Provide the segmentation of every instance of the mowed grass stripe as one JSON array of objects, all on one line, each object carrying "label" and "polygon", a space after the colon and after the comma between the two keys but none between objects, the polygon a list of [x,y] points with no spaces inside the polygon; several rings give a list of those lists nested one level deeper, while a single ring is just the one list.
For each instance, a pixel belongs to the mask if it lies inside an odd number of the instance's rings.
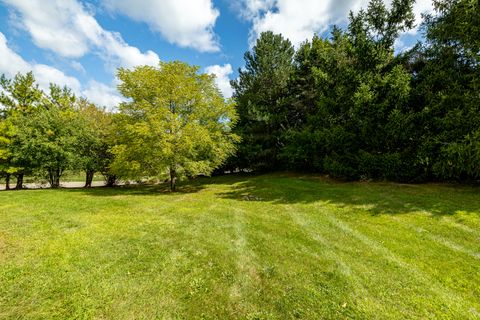
[{"label": "mowed grass stripe", "polygon": [[[443,224],[417,211],[411,213],[399,215],[376,215],[372,218],[367,211],[349,209],[340,217],[356,227],[356,228],[380,241],[391,250],[402,256],[406,262],[417,265],[424,273],[429,274],[443,284],[456,292],[461,292],[463,296],[469,299],[475,308],[479,308],[479,300],[475,298],[480,294],[480,286],[470,287],[471,283],[480,283],[480,269],[478,263],[478,252],[480,245],[476,236],[447,224]],[[458,269],[458,264],[464,264],[464,268]]]},{"label": "mowed grass stripe", "polygon": [[[114,189],[70,190],[42,190],[0,193],[0,318],[44,318],[165,319],[184,318],[279,319],[292,318],[315,319],[361,318],[380,319],[475,318],[479,316],[478,286],[480,273],[478,259],[470,254],[478,252],[478,236],[476,229],[480,222],[478,189],[473,187],[432,185],[402,185],[379,183],[340,183],[323,178],[290,174],[275,174],[259,176],[230,176],[196,180],[181,187],[179,193],[171,194],[161,187],[129,187]],[[458,249],[446,247],[447,241]]]},{"label": "mowed grass stripe", "polygon": [[[319,209],[317,213],[307,213],[303,219],[315,220],[315,231],[323,226],[325,234],[329,236],[327,241],[324,237],[324,242],[329,243],[332,249],[336,251],[339,258],[343,257],[348,262],[349,268],[357,277],[356,282],[366,289],[373,298],[368,300],[375,302],[367,309],[371,311],[375,310],[374,305],[381,305],[386,306],[385,301],[397,296],[402,296],[401,300],[380,313],[369,314],[367,318],[376,318],[389,313],[390,317],[411,317],[419,314],[418,305],[422,304],[428,305],[432,300],[443,307],[434,311],[433,315],[440,316],[448,314],[452,315],[462,311],[468,318],[473,315],[468,310],[467,306],[457,306],[463,302],[454,292],[450,292],[438,284],[434,283],[413,265],[407,264],[387,249],[363,234],[349,227],[346,223],[335,218],[332,212]],[[432,316],[429,312],[422,316]],[[398,269],[404,269],[401,274]],[[396,282],[397,287],[391,285]],[[371,261],[376,261],[372,266]]]},{"label": "mowed grass stripe", "polygon": [[[292,219],[305,234],[316,243],[308,249],[310,254],[318,260],[327,260],[332,264],[331,268],[334,272],[338,272],[351,284],[349,297],[341,305],[342,308],[350,308],[354,305],[361,313],[362,317],[367,317],[372,318],[376,315],[385,313],[385,307],[379,300],[374,298],[368,291],[364,284],[362,279],[354,272],[349,264],[338,254],[334,244],[321,235],[332,231],[330,230],[323,230],[318,224],[312,225],[312,219],[306,219],[301,213],[290,206],[286,206],[289,213]],[[363,303],[357,303],[361,301]]]},{"label": "mowed grass stripe", "polygon": [[418,268],[413,264],[405,261],[400,257],[378,242],[370,238],[357,230],[352,228],[344,222],[339,219],[329,217],[330,222],[344,232],[352,236],[364,244],[366,248],[373,250],[382,256],[382,258],[391,262],[402,268],[404,272],[406,272],[405,276],[413,278],[417,282],[435,295],[439,296],[449,308],[462,308],[459,310],[452,310],[456,312],[468,309],[469,305],[462,302],[464,302],[462,298],[454,292],[450,290],[438,283],[432,278]]},{"label": "mowed grass stripe", "polygon": [[[438,239],[433,239],[418,233],[416,227],[411,225],[410,220],[404,220],[405,215],[399,216],[390,215],[373,217],[366,211],[357,209],[345,208],[339,210],[334,206],[330,206],[330,210],[338,212],[334,215],[328,215],[328,219],[337,227],[365,244],[367,248],[373,248],[388,259],[410,272],[414,278],[418,276],[417,282],[424,283],[424,290],[428,301],[428,290],[432,289],[451,307],[461,307],[465,312],[465,317],[472,317],[480,307],[479,301],[476,297],[480,294],[478,286],[468,286],[480,282],[480,276],[479,265],[470,257],[463,252],[452,252],[451,248],[445,248],[445,243],[439,243]],[[458,264],[465,261],[470,261],[464,269],[457,268]],[[447,230],[445,234],[449,234],[451,230]],[[355,225],[354,230],[350,225]]]}]

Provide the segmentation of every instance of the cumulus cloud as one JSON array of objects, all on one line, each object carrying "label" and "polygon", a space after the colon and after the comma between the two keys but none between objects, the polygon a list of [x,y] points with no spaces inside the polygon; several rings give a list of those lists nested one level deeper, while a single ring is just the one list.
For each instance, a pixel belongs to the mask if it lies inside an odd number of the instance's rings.
[{"label": "cumulus cloud", "polygon": [[242,17],[248,20],[252,20],[258,17],[259,14],[267,11],[271,9],[275,6],[276,0],[240,0],[233,3],[234,8],[239,12]]},{"label": "cumulus cloud", "polygon": [[92,102],[99,106],[104,106],[108,108],[106,109],[112,110],[118,106],[121,102],[126,101],[118,92],[115,88],[96,81],[92,79],[88,84],[86,88],[82,91],[82,95],[88,98]]},{"label": "cumulus cloud", "polygon": [[86,74],[86,70],[85,69],[81,63],[77,61],[71,61],[70,66],[75,70],[83,74]]},{"label": "cumulus cloud", "polygon": [[216,20],[220,13],[213,5],[212,0],[164,0],[160,1],[152,0],[103,0],[105,7],[112,12],[118,12],[129,17],[134,20],[147,23],[151,29],[159,33],[168,41],[179,45],[183,47],[190,47],[202,52],[214,52],[219,51],[219,45],[213,30]]},{"label": "cumulus cloud", "polygon": [[368,0],[346,0],[342,1],[328,0],[323,1],[313,0],[299,0],[295,1],[283,0],[241,0],[242,10],[242,15],[252,22],[251,37],[250,41],[254,42],[260,33],[266,31],[272,31],[276,33],[280,33],[289,39],[296,46],[307,39],[311,39],[315,33],[320,33],[326,31],[330,25],[340,23],[347,18],[349,10],[358,10],[361,5],[366,3]]},{"label": "cumulus cloud", "polygon": [[233,95],[233,90],[230,83],[229,75],[233,73],[232,67],[229,63],[222,66],[216,65],[209,66],[205,68],[205,72],[209,74],[214,74],[216,77],[215,81],[218,87],[222,93],[225,98],[229,98]]},{"label": "cumulus cloud", "polygon": [[53,82],[59,85],[63,86],[65,85],[71,88],[74,92],[78,94],[81,86],[79,81],[74,77],[68,76],[61,71],[53,67],[43,64],[30,63],[26,61],[19,55],[10,48],[8,47],[7,40],[3,33],[0,32],[0,56],[2,57],[0,60],[0,72],[10,78],[14,76],[19,72],[24,73],[32,71],[34,74],[40,87],[44,90],[48,90],[50,82]]},{"label": "cumulus cloud", "polygon": [[29,71],[30,65],[25,61],[21,57],[8,47],[6,38],[3,33],[0,32],[0,56],[2,57],[0,60],[0,72],[6,74],[6,76],[10,77],[14,76],[17,72],[22,72]]},{"label": "cumulus cloud", "polygon": [[415,26],[413,29],[408,31],[408,33],[412,34],[416,34],[422,21],[422,14],[428,13],[432,13],[434,11],[433,7],[433,3],[432,0],[417,0],[414,4],[413,9],[415,16]]},{"label": "cumulus cloud", "polygon": [[4,74],[11,79],[18,73],[25,73],[32,71],[41,89],[48,92],[50,83],[54,83],[61,86],[68,86],[77,95],[84,96],[98,105],[105,106],[110,109],[115,108],[123,99],[118,93],[115,88],[106,85],[93,80],[89,82],[86,88],[82,88],[81,84],[77,78],[69,76],[56,68],[43,64],[31,63],[26,61],[18,54],[8,47],[7,38],[0,32],[0,65],[0,74]]},{"label": "cumulus cloud", "polygon": [[156,65],[160,57],[152,51],[142,53],[138,48],[128,45],[122,38],[120,34],[105,30],[99,25],[92,13],[88,12],[82,4],[75,0],[51,0],[47,1],[37,0],[3,0],[10,8],[14,9],[14,15],[16,15],[15,24],[29,33],[33,41],[38,47],[52,51],[63,57],[72,58],[78,58],[93,50],[111,66],[115,67],[120,66],[129,67],[142,64]]},{"label": "cumulus cloud", "polygon": [[[369,0],[327,0],[323,1],[315,0],[238,0],[237,4],[241,9],[241,16],[246,19],[252,22],[251,34],[250,40],[253,43],[261,32],[270,31],[281,34],[290,39],[293,44],[297,45],[307,39],[311,39],[315,33],[321,33],[327,30],[332,24],[341,24],[347,22],[349,11],[357,12],[360,8],[366,8],[368,4]],[[414,10],[417,26],[421,21],[421,13],[428,12],[432,10],[431,0],[418,0],[414,6]],[[390,5],[391,1],[386,0],[387,5]],[[418,32],[415,28],[411,33]]]},{"label": "cumulus cloud", "polygon": [[80,92],[81,85],[78,79],[74,77],[68,76],[64,73],[56,68],[43,64],[33,64],[32,69],[36,79],[41,87],[46,88],[50,83],[54,83],[61,86],[66,86],[70,88],[74,92],[77,94]]}]

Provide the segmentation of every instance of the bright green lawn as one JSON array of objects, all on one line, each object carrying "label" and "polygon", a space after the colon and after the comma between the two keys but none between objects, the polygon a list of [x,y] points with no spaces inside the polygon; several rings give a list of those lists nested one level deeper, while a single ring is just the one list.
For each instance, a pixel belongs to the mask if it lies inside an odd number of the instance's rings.
[{"label": "bright green lawn", "polygon": [[158,188],[139,187],[81,190],[40,190],[0,192],[0,318],[13,319],[27,318],[144,319],[162,318],[193,319],[197,318],[218,319],[361,318],[394,319],[471,319],[480,318],[480,191],[478,187],[436,185],[405,185],[381,183],[339,183],[320,178],[278,174],[253,177],[237,176],[202,179],[183,187],[183,192],[172,194]]}]

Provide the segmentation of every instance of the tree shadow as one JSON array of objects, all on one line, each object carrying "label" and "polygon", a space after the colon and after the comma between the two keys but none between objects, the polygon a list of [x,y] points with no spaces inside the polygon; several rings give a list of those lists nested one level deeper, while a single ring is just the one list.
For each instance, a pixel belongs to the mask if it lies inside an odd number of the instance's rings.
[{"label": "tree shadow", "polygon": [[176,192],[170,190],[169,184],[157,184],[153,185],[149,184],[137,184],[123,185],[111,187],[103,186],[99,186],[88,188],[61,188],[65,191],[75,193],[83,193],[92,196],[104,197],[119,196],[127,196],[136,195],[147,196],[170,195],[193,193],[199,192],[205,188],[203,184],[182,182],[178,184]]},{"label": "tree shadow", "polygon": [[427,212],[433,216],[455,215],[460,212],[465,212],[480,215],[480,187],[476,186],[456,184],[406,184],[382,182],[344,182],[321,176],[305,175],[284,173],[264,176],[237,177],[232,183],[228,191],[216,193],[219,198],[242,201],[268,202],[274,204],[307,204],[316,202],[331,205],[348,210],[364,210],[373,215],[388,214],[402,214],[421,211]]},{"label": "tree shadow", "polygon": [[[231,174],[213,177],[202,177],[187,181],[179,182],[177,192],[171,192],[167,183],[155,185],[125,185],[112,187],[72,188],[61,188],[63,192],[80,193],[96,197],[135,196],[157,196],[161,195],[170,196],[181,194],[192,194],[211,188],[218,199],[225,199],[245,202],[249,201],[283,205],[288,204],[310,204],[331,205],[354,213],[360,211],[375,215],[389,214],[394,215],[423,211],[434,217],[439,217],[447,215],[455,215],[460,212],[480,216],[480,185],[450,184],[406,184],[382,182],[344,182],[323,176],[283,172],[271,174]],[[28,192],[33,192],[46,189],[32,189]]]}]

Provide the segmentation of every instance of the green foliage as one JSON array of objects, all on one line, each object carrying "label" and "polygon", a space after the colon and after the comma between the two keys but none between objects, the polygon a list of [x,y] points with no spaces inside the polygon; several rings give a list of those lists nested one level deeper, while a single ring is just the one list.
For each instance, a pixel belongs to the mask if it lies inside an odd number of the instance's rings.
[{"label": "green foliage", "polygon": [[292,119],[285,100],[287,96],[290,77],[293,71],[293,62],[294,49],[291,43],[280,35],[276,35],[271,32],[264,32],[260,36],[252,50],[245,53],[245,68],[239,70],[239,76],[237,80],[232,81],[232,86],[235,90],[234,97],[236,101],[239,115],[239,121],[235,131],[242,138],[242,142],[237,153],[237,158],[229,165],[234,167],[260,169],[273,169],[279,166],[278,155],[282,144],[281,137],[281,132],[288,126]]},{"label": "green foliage", "polygon": [[42,177],[47,177],[52,187],[58,187],[63,171],[70,169],[83,169],[89,172],[102,171],[107,165],[107,136],[106,132],[109,122],[103,119],[108,117],[104,112],[91,105],[85,100],[77,100],[71,90],[51,84],[48,94],[40,91],[31,72],[24,75],[18,74],[12,79],[0,78],[1,89],[0,100],[3,112],[0,121],[0,173],[8,180],[11,175],[16,175],[17,181],[17,188],[22,188],[24,174]]},{"label": "green foliage", "polygon": [[42,97],[42,93],[35,83],[35,79],[32,72],[29,72],[24,75],[19,73],[12,79],[7,79],[3,74],[0,78],[0,86],[2,90],[0,92],[0,103],[3,107],[3,109],[7,116],[15,116],[18,114],[26,114],[34,110],[38,105]]},{"label": "green foliage", "polygon": [[[12,79],[7,79],[3,74],[0,78],[0,116],[1,125],[0,136],[0,152],[2,155],[0,161],[0,174],[6,177],[8,182],[10,175],[15,174],[17,177],[17,188],[22,188],[23,174],[32,172],[32,165],[19,149],[21,143],[18,137],[21,132],[20,126],[22,126],[24,119],[37,109],[40,105],[42,101],[42,92],[35,83],[35,79],[32,73],[30,72],[24,75],[19,73]],[[7,181],[7,188],[9,187]]]},{"label": "green foliage", "polygon": [[[212,76],[198,73],[198,68],[180,62],[162,63],[157,67],[141,66],[131,70],[119,69],[120,90],[128,102],[122,103],[117,114],[108,113],[84,100],[75,98],[68,89],[52,85],[48,95],[39,90],[32,73],[15,76],[13,80],[0,77],[0,175],[8,179],[14,174],[21,188],[23,174],[48,175],[53,186],[57,185],[62,172],[67,169],[85,170],[88,187],[95,172],[103,173],[111,186],[119,176],[138,180],[144,177],[169,177],[173,189],[177,178],[209,175],[215,170],[275,170],[288,169],[319,172],[346,179],[383,179],[403,181],[450,180],[472,180],[480,178],[479,150],[480,96],[480,2],[473,0],[434,0],[435,14],[425,16],[422,28],[426,38],[409,51],[395,55],[394,45],[400,34],[413,27],[413,0],[395,0],[388,6],[381,0],[371,0],[366,9],[350,14],[349,26],[344,31],[334,26],[330,38],[315,36],[294,49],[290,41],[271,32],[262,33],[253,48],[245,54],[245,67],[239,70],[239,77],[232,82],[238,117],[233,102],[224,100],[214,84]],[[237,153],[235,143],[241,140]]]},{"label": "green foliage", "polygon": [[[366,9],[350,15],[350,22],[345,32],[334,26],[330,39],[315,36],[296,50],[293,64],[284,63],[281,81],[266,82],[255,69],[250,67],[264,58],[254,50],[245,55],[247,68],[233,84],[240,114],[239,127],[243,140],[241,151],[232,162],[237,168],[262,169],[276,169],[285,167],[297,170],[316,171],[347,179],[388,179],[402,181],[418,181],[436,179],[478,179],[477,134],[480,121],[480,57],[479,31],[480,13],[477,0],[449,0],[435,1],[436,15],[427,16],[423,28],[427,37],[425,45],[419,44],[412,51],[395,56],[394,43],[400,34],[413,27],[413,0],[395,0],[389,8],[380,0],[372,0]],[[264,54],[267,58],[288,56],[285,50],[268,44],[268,39],[282,38],[269,33],[258,38],[257,46],[270,48],[261,52],[272,52],[277,54]],[[282,64],[272,59],[269,64],[273,70]],[[270,92],[280,93],[274,99],[263,99]],[[265,78],[276,80],[274,73],[265,72]],[[259,117],[259,104],[263,112]]]},{"label": "green foliage", "polygon": [[29,113],[19,116],[17,125],[18,129],[15,136],[16,142],[13,148],[14,152],[14,162],[28,163],[30,167],[36,170],[37,174],[46,175],[52,187],[58,187],[60,182],[60,177],[65,170],[72,168],[78,163],[78,140],[82,133],[81,129],[82,127],[74,109],[75,98],[69,89],[59,87],[52,85],[49,96],[44,96],[44,102],[41,106]]},{"label": "green foliage", "polygon": [[171,187],[175,189],[175,179],[187,176],[210,175],[214,169],[222,165],[226,158],[234,153],[237,136],[230,131],[236,120],[236,115],[233,103],[225,101],[215,84],[212,76],[198,73],[198,68],[180,62],[162,63],[157,67],[142,66],[132,70],[120,69],[117,75],[122,82],[119,86],[120,92],[132,101],[121,104],[116,124],[119,143],[112,149],[115,156],[113,167],[115,172],[129,176],[157,176],[168,173],[170,177]]},{"label": "green foliage", "polygon": [[113,161],[113,155],[110,149],[115,145],[114,130],[114,115],[100,108],[84,99],[79,99],[77,106],[77,113],[81,124],[79,130],[76,134],[78,136],[77,149],[80,153],[80,158],[77,166],[86,172],[86,187],[90,187],[95,173],[99,172],[103,174],[107,182],[113,175],[110,167]]},{"label": "green foliage", "polygon": [[11,149],[12,138],[14,134],[14,129],[12,124],[9,120],[0,118],[0,175],[4,176],[13,174],[18,170],[12,165],[11,158],[12,158]]},{"label": "green foliage", "polygon": [[478,35],[480,28],[480,9],[477,1],[463,0],[435,1],[436,15],[426,17],[424,27],[426,31],[427,41],[424,46],[419,46],[411,51],[411,68],[415,75],[413,81],[415,90],[412,95],[412,104],[421,105],[422,130],[419,157],[429,174],[440,179],[479,179],[478,146],[478,125],[480,121],[480,98],[478,94],[480,87],[480,41]]},{"label": "green foliage", "polygon": [[298,50],[295,59],[295,72],[291,80],[293,109],[302,115],[294,128],[285,134],[288,138],[281,155],[294,168],[301,168],[329,173],[329,174],[350,179],[364,178],[379,178],[408,179],[412,176],[398,170],[404,165],[405,154],[410,152],[408,137],[404,132],[409,119],[410,76],[407,71],[393,55],[393,43],[398,34],[412,24],[411,1],[395,1],[389,11],[381,1],[372,1],[367,10],[351,16],[348,32],[342,32],[339,28],[334,28],[331,39],[322,39],[315,36],[311,42],[305,42]]}]

